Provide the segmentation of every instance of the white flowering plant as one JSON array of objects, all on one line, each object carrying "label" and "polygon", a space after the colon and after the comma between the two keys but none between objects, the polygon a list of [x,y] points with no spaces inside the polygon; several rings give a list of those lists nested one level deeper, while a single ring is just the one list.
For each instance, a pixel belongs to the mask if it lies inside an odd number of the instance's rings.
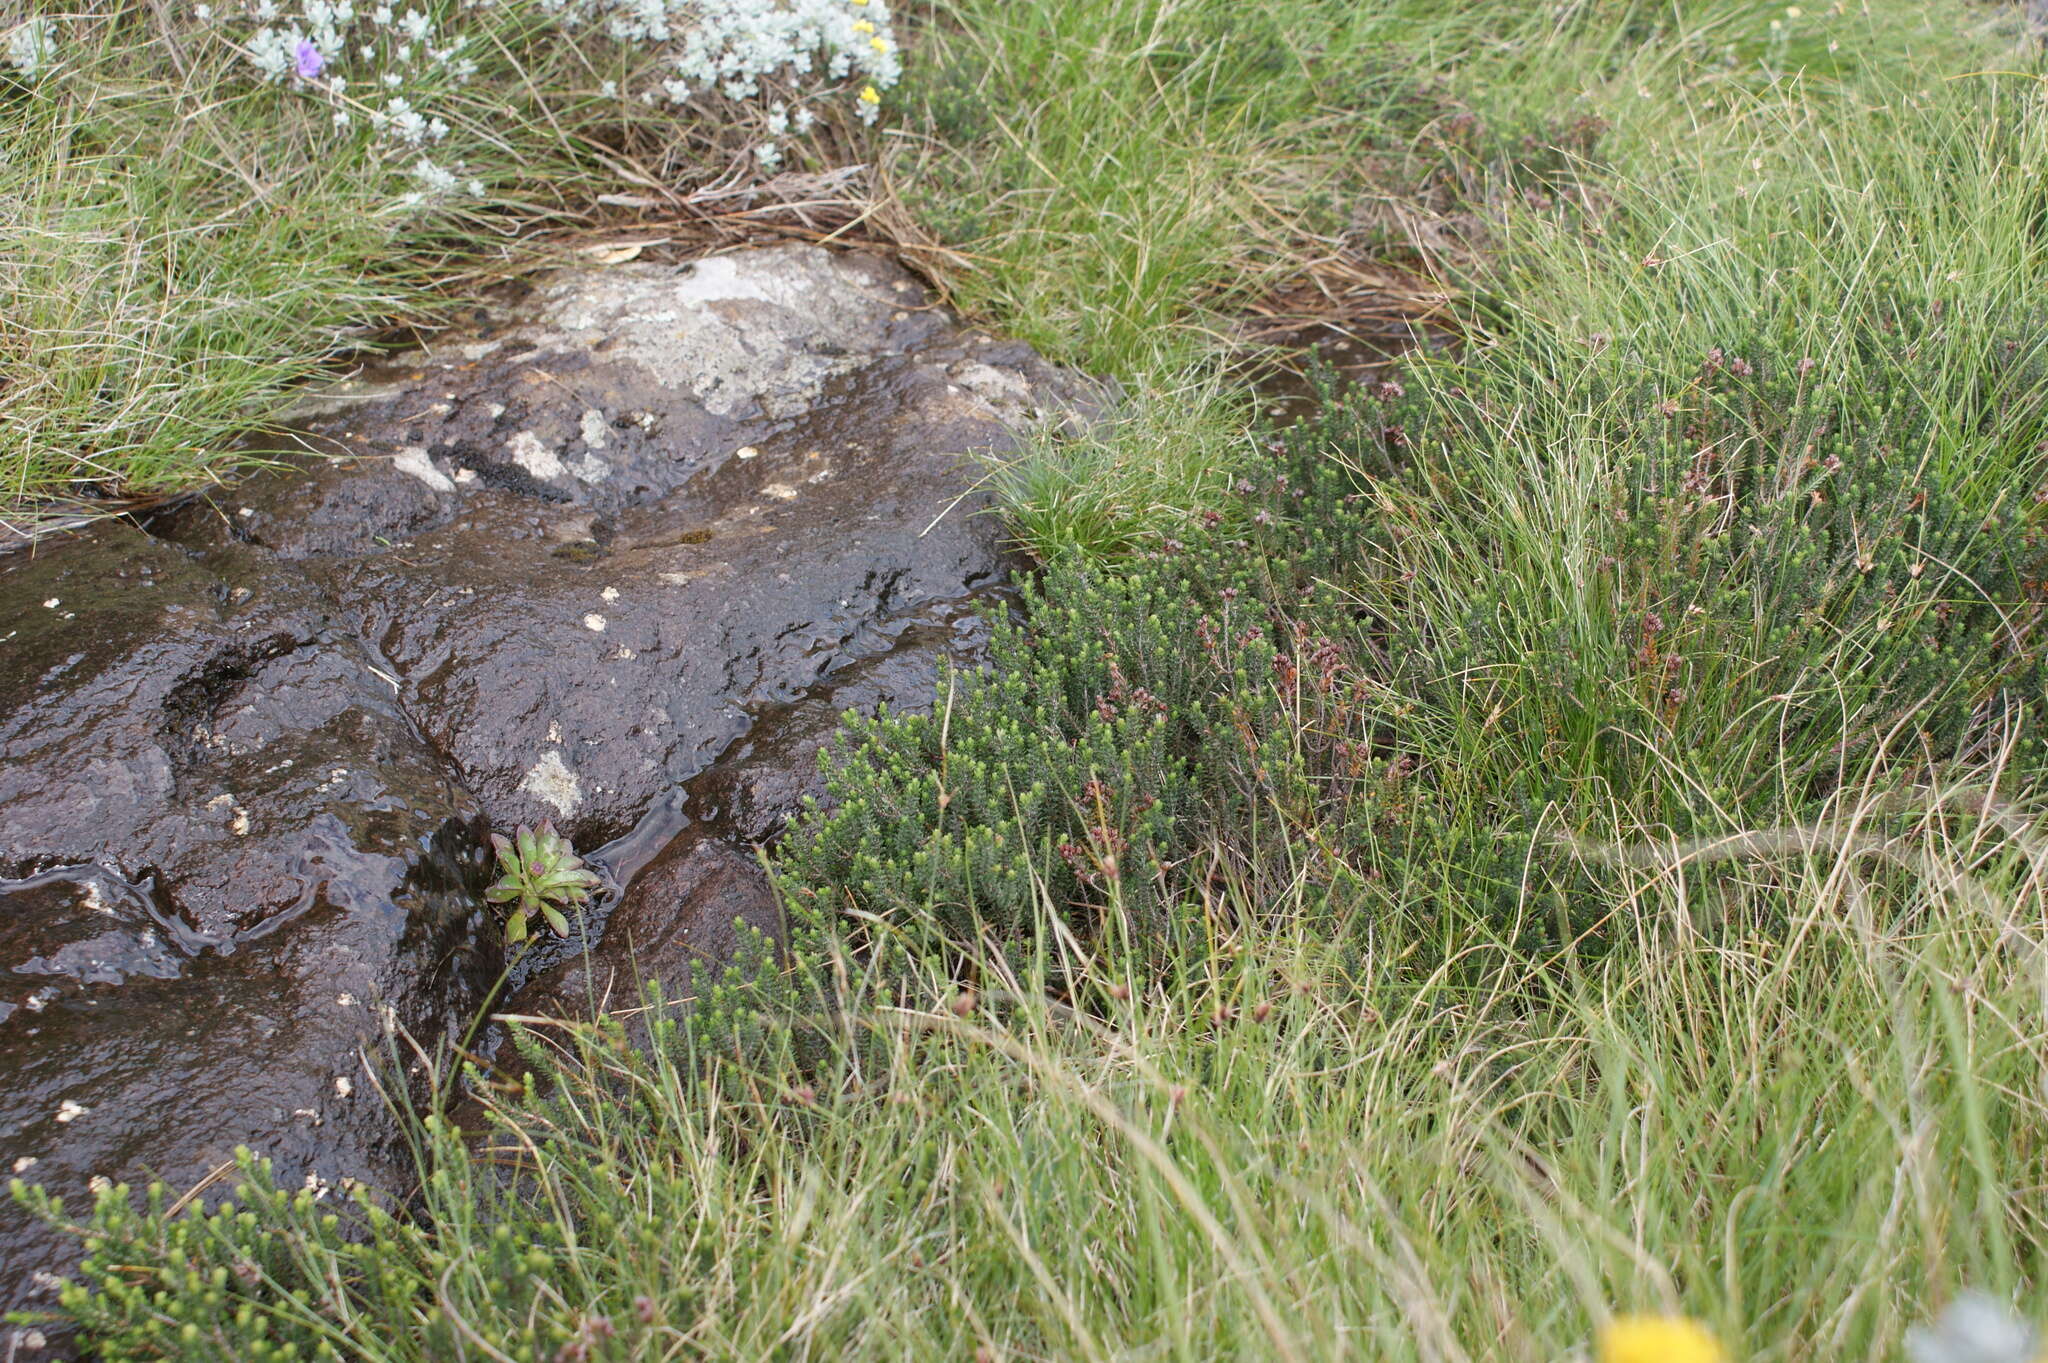
[{"label": "white flowering plant", "polygon": [[[203,0],[180,6],[181,42],[232,53],[225,72],[317,114],[331,157],[358,151],[391,185],[387,209],[406,212],[483,200],[517,174],[523,160],[502,129],[524,123],[609,124],[613,139],[722,150],[722,158],[659,156],[664,171],[679,179],[774,173],[792,146],[837,115],[870,124],[903,70],[887,0]],[[31,82],[60,67],[64,38],[60,22],[39,16],[0,33],[0,63]],[[550,118],[506,118],[507,94],[546,105]],[[572,135],[602,144],[606,138],[578,125]]]}]

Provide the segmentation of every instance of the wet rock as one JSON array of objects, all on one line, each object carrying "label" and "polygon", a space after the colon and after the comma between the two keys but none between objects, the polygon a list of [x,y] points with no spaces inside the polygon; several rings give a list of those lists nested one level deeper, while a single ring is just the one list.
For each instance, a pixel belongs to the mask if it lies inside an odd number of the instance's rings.
[{"label": "wet rock", "polygon": [[988,624],[984,611],[1002,608],[1000,600],[989,600],[976,612],[965,612],[906,631],[892,649],[839,672],[796,699],[757,714],[746,735],[688,787],[687,815],[697,824],[716,828],[745,846],[772,841],[808,798],[823,800],[827,791],[819,760],[847,713],[924,713],[934,703],[934,682],[949,668],[974,668],[986,655]]},{"label": "wet rock", "polygon": [[906,630],[891,649],[834,674],[795,699],[754,713],[745,736],[685,788],[670,812],[657,808],[632,833],[595,853],[631,883],[593,943],[542,944],[535,957],[540,968],[512,994],[506,1012],[585,1018],[596,1008],[637,1006],[640,985],[654,978],[670,1000],[689,998],[710,971],[727,962],[741,940],[730,931],[735,918],[744,918],[777,945],[783,940],[774,895],[757,856],[807,800],[826,797],[820,759],[847,713],[923,713],[934,704],[934,682],[948,668],[973,667],[985,656],[989,624],[982,613],[963,611],[952,618]]},{"label": "wet rock", "polygon": [[[475,907],[481,811],[412,731],[389,686],[350,634],[335,631],[295,572],[213,574],[132,529],[107,526],[0,561],[0,694],[15,702],[0,720],[0,1164],[86,1205],[89,1178],[196,1180],[243,1143],[273,1156],[288,1177],[395,1179],[403,1173],[392,1126],[367,1077],[362,1050],[382,1051],[387,1017],[430,1040],[469,1015],[498,962]],[[0,1301],[20,1301],[36,1271],[64,1267],[74,1253],[8,1204],[0,1207]]]},{"label": "wet rock", "polygon": [[[596,974],[562,943],[525,997],[585,1000],[646,969],[674,985],[733,950],[735,919],[772,929],[772,901],[751,852],[817,784],[816,756],[844,708],[927,703],[942,660],[976,661],[982,637],[973,612],[1004,579],[1003,547],[964,453],[1007,444],[1021,425],[1085,419],[1091,391],[1027,350],[963,330],[893,264],[804,246],[692,262],[563,272],[488,316],[308,401],[294,453],[275,471],[151,518],[148,535],[111,527],[0,559],[0,1029],[0,1161],[75,1196],[92,1176],[190,1183],[242,1141],[276,1155],[290,1175],[406,1182],[391,1123],[369,1088],[358,1051],[381,1048],[387,1018],[430,1040],[466,1023],[500,964],[479,905],[485,831],[550,818],[632,888],[614,909],[593,911]],[[0,1308],[20,1302],[30,1275],[66,1256],[0,1208]]]},{"label": "wet rock", "polygon": [[584,847],[612,839],[749,732],[755,712],[799,700],[823,678],[890,652],[904,635],[950,618],[1002,579],[1002,544],[961,453],[1006,444],[1017,424],[1068,417],[1086,405],[1080,387],[1028,351],[961,331],[893,265],[790,246],[677,266],[643,265],[562,274],[494,326],[488,340],[466,332],[380,368],[320,408],[308,440],[358,457],[246,485],[214,506],[167,519],[158,531],[211,557],[245,542],[296,562],[396,679],[404,708],[500,826],[549,818]]},{"label": "wet rock", "polygon": [[750,942],[774,946],[785,940],[779,902],[755,854],[695,831],[674,841],[636,877],[607,922],[601,945],[587,955],[575,955],[534,978],[520,996],[516,1011],[563,1017],[589,1017],[595,1012],[637,1009],[645,982],[657,980],[666,999],[685,998],[738,957]]}]

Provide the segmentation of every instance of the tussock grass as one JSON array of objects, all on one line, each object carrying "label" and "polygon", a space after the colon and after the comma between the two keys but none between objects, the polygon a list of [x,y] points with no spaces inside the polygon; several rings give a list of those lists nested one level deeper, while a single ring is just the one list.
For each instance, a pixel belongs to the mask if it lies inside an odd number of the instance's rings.
[{"label": "tussock grass", "polygon": [[1115,395],[1095,426],[1075,433],[1043,426],[1026,433],[1018,450],[999,456],[983,455],[987,484],[1001,505],[1009,531],[1044,560],[1064,556],[1107,559],[1127,558],[1156,540],[1162,528],[1182,522],[1192,508],[1220,500],[1234,472],[1243,465],[1250,442],[1246,396],[1214,366],[1188,374],[1170,390],[1130,388]]}]

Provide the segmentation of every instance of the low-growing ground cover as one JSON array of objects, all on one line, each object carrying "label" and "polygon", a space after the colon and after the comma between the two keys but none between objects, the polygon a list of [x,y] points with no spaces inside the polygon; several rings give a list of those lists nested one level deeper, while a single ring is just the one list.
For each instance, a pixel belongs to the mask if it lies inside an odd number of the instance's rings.
[{"label": "low-growing ground cover", "polygon": [[[1740,1358],[1899,1357],[1906,1329],[1970,1286],[2048,1320],[2041,1282],[2046,831],[2040,821],[2048,376],[2035,312],[2044,108],[2035,59],[1993,7],[1590,4],[1504,18],[1490,5],[1300,7],[1291,24],[1239,6],[1100,3],[950,9],[911,62],[904,202],[942,190],[955,295],[1128,382],[1124,423],[995,472],[1020,530],[1045,562],[987,675],[954,679],[931,717],[851,725],[833,767],[837,809],[806,818],[774,858],[800,927],[788,967],[741,975],[634,1046],[617,1025],[534,1037],[542,1078],[503,1100],[483,1149],[431,1127],[417,1201],[336,1205],[261,1178],[212,1216],[102,1198],[86,1280],[63,1300],[108,1357],[597,1358],[806,1356],[1573,1357],[1615,1311],[1696,1315]],[[1196,338],[1269,272],[1221,248],[1263,219],[1456,274],[1463,341],[1287,432],[1246,440]],[[1259,176],[1321,168],[1338,207],[1261,219]],[[1204,401],[1174,421],[1171,396],[1193,371]],[[1114,489],[1091,501],[1063,468]]]}]

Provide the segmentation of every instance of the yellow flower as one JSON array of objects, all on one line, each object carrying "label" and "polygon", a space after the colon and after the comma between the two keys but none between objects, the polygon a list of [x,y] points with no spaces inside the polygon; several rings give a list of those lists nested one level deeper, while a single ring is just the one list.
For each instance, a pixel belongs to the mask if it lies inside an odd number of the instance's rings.
[{"label": "yellow flower", "polygon": [[868,85],[863,87],[858,97],[861,102],[872,105],[880,104],[880,95],[874,86]]},{"label": "yellow flower", "polygon": [[1599,1332],[1596,1352],[1600,1363],[1725,1363],[1726,1356],[1714,1336],[1700,1323],[1680,1316],[1618,1316]]},{"label": "yellow flower", "polygon": [[888,49],[888,44],[886,40],[880,37],[875,37],[870,40],[870,46],[879,53],[886,53]]},{"label": "yellow flower", "polygon": [[852,27],[855,32],[862,33],[871,34],[876,32],[875,25],[865,20],[855,21]]}]

